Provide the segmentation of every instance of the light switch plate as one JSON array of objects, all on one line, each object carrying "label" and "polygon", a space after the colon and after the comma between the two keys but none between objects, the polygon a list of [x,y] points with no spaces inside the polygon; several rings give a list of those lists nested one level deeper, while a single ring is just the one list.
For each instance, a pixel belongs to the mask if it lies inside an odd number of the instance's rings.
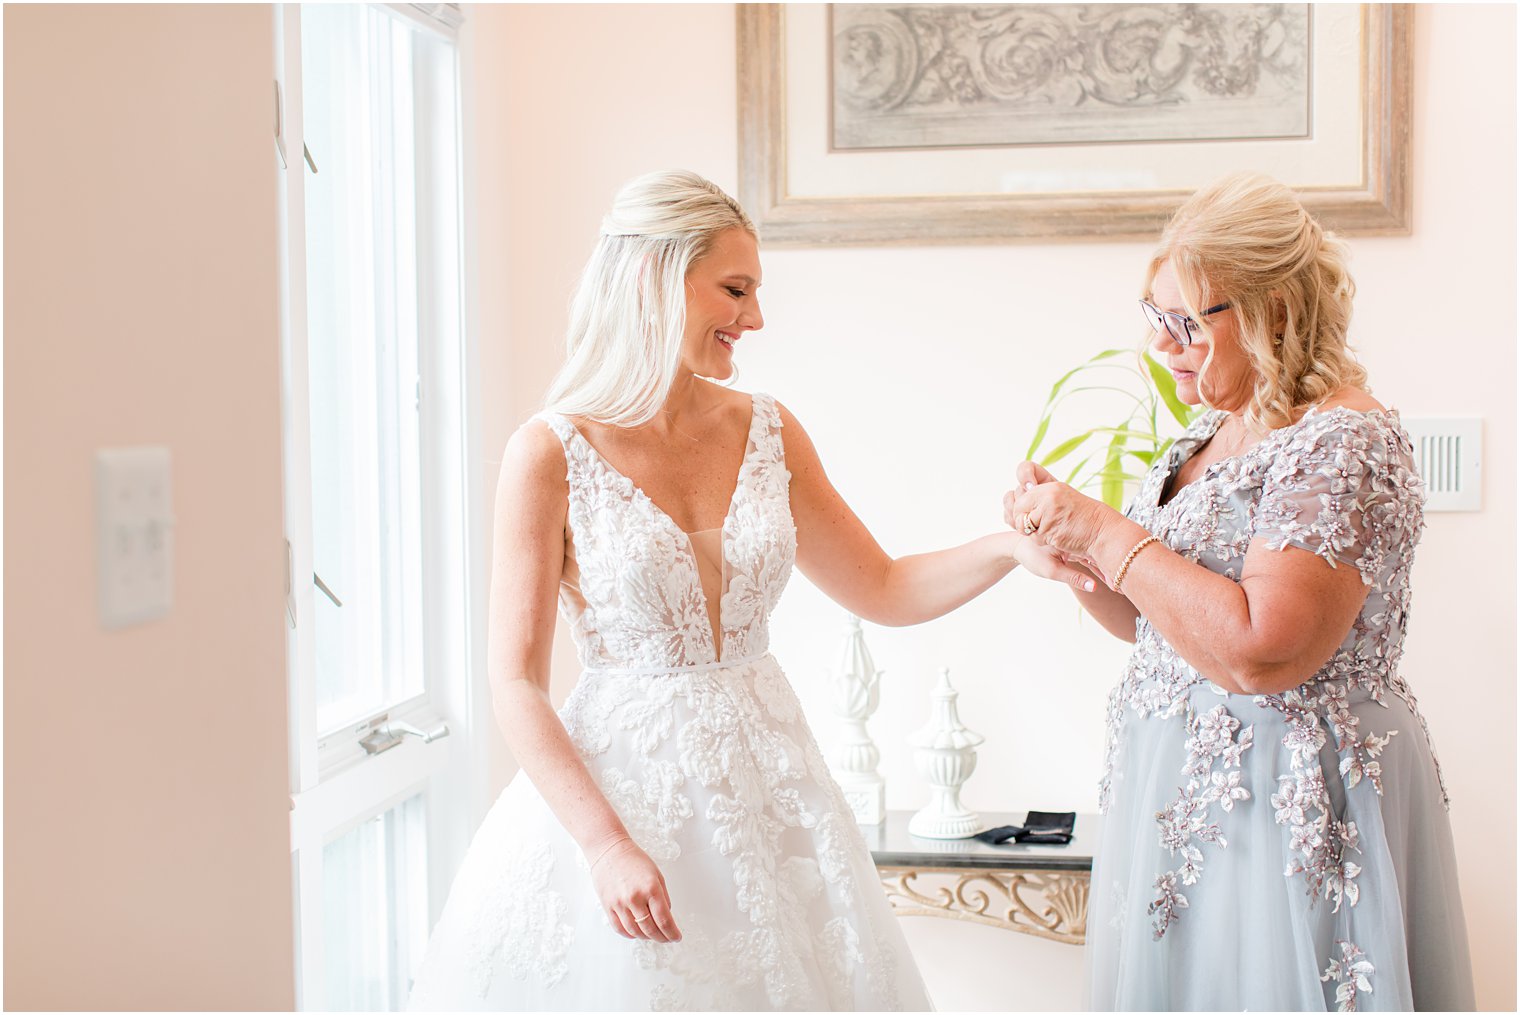
[{"label": "light switch plate", "polygon": [[97,510],[98,600],[101,624],[107,628],[119,628],[165,616],[173,603],[173,516],[169,449],[162,447],[97,449],[95,466]]}]

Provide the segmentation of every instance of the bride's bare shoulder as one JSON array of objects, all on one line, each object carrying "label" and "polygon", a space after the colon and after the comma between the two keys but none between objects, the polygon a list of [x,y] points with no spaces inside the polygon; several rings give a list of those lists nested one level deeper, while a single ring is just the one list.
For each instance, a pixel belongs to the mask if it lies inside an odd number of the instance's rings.
[{"label": "bride's bare shoulder", "polygon": [[545,420],[533,419],[522,424],[510,437],[503,451],[501,475],[503,479],[545,483],[563,488],[565,484],[565,449],[561,439]]},{"label": "bride's bare shoulder", "polygon": [[735,389],[711,382],[707,382],[710,386],[710,392],[718,405],[725,414],[747,414],[751,405],[753,397],[750,392]]}]

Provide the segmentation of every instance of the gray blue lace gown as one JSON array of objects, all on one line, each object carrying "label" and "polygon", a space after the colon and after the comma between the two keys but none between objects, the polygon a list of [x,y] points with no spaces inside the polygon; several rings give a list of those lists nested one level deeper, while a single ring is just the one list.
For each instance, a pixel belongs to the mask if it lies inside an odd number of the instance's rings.
[{"label": "gray blue lace gown", "polygon": [[1088,936],[1091,1000],[1094,1009],[1457,1010],[1473,1008],[1471,972],[1444,787],[1427,728],[1399,666],[1410,607],[1410,567],[1422,527],[1423,487],[1396,412],[1311,411],[1239,456],[1219,461],[1162,506],[1159,494],[1183,462],[1211,437],[1225,416],[1216,411],[1201,417],[1152,469],[1127,513],[1177,553],[1238,581],[1249,544],[1308,549],[1332,566],[1357,568],[1368,590],[1365,606],[1331,660],[1307,682],[1283,694],[1229,695],[1195,671],[1142,616],[1133,653],[1109,700],[1106,772],[1099,792],[1103,823],[1092,884]]},{"label": "gray blue lace gown", "polygon": [[686,534],[558,414],[540,417],[564,444],[569,492],[566,570],[559,600],[585,671],[559,712],[578,753],[637,843],[660,865],[683,940],[677,944],[627,940],[613,932],[594,890],[585,858],[534,787],[521,772],[504,790],[471,844],[415,979],[410,1000],[413,1010],[838,1010],[927,1009],[928,997],[857,824],[808,727],[797,698],[768,646],[768,621],[792,570],[796,546],[779,413],[772,398],[756,394],[748,445],[723,529]]}]

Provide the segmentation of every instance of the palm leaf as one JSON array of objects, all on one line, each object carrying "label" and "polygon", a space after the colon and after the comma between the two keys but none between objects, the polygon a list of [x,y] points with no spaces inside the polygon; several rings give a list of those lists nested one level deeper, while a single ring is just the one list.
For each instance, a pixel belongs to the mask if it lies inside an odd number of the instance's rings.
[{"label": "palm leaf", "polygon": [[1069,485],[1074,483],[1076,477],[1092,458],[1092,455],[1088,455],[1071,470],[1064,481]]},{"label": "palm leaf", "polygon": [[1074,450],[1091,436],[1091,432],[1084,432],[1062,442],[1054,448],[1041,459],[1039,464],[1048,468],[1052,464],[1058,461]]},{"label": "palm leaf", "polygon": [[[1104,503],[1121,510],[1126,485],[1142,477],[1124,469],[1127,458],[1149,470],[1167,451],[1175,438],[1160,433],[1161,405],[1181,426],[1188,426],[1197,413],[1177,398],[1175,380],[1165,368],[1142,352],[1130,349],[1104,349],[1061,376],[1051,388],[1025,457],[1047,467],[1064,460],[1092,442],[1094,447],[1069,470],[1066,482],[1085,490],[1096,486]],[[1096,427],[1068,436],[1038,458],[1042,445],[1050,438],[1057,408],[1073,395],[1101,393],[1126,399],[1132,404],[1127,416],[1116,425]],[[1093,375],[1096,370],[1122,370],[1133,377],[1126,381],[1112,380],[1113,374]],[[1100,466],[1087,472],[1096,458]],[[1127,356],[1124,363],[1108,361]],[[1091,377],[1072,385],[1074,378]]]},{"label": "palm leaf", "polygon": [[1039,446],[1048,430],[1053,415],[1052,411],[1047,411],[1041,419],[1029,446],[1024,455],[1025,460],[1033,460]]},{"label": "palm leaf", "polygon": [[1096,427],[1086,433],[1093,434],[1108,434],[1129,439],[1141,440],[1151,443],[1158,443],[1164,439],[1153,431],[1140,430],[1126,426],[1118,427]]},{"label": "palm leaf", "polygon": [[1122,508],[1124,478],[1113,473],[1123,471],[1118,469],[1118,464],[1122,457],[1125,437],[1119,433],[1114,433],[1109,444],[1104,469],[1100,475],[1102,479],[1101,488],[1102,498],[1105,503],[1117,510]]},{"label": "palm leaf", "polygon": [[1180,401],[1176,394],[1176,382],[1170,371],[1163,367],[1147,355],[1141,355],[1149,374],[1154,388],[1173,417],[1184,427],[1188,426],[1191,420],[1191,410]]}]

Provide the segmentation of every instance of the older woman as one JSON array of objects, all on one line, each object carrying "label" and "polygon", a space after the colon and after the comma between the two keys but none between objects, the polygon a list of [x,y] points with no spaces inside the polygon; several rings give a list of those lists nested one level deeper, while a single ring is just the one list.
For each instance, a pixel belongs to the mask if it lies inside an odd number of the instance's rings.
[{"label": "older woman", "polygon": [[1136,646],[1108,705],[1107,769],[1099,791],[1104,820],[1089,911],[1090,983],[1094,1008],[1154,1009],[1406,1010],[1472,1008],[1474,996],[1444,787],[1426,726],[1399,666],[1410,607],[1410,568],[1422,527],[1422,487],[1399,416],[1372,398],[1345,342],[1353,292],[1344,245],[1323,231],[1287,188],[1260,176],[1235,176],[1196,193],[1172,219],[1149,266],[1142,308],[1182,401],[1209,408],[1154,466],[1125,516],[1057,481],[1033,462],[1019,466],[1019,488],[1004,499],[1007,520],[1102,579],[1078,599],[1105,629]]}]

